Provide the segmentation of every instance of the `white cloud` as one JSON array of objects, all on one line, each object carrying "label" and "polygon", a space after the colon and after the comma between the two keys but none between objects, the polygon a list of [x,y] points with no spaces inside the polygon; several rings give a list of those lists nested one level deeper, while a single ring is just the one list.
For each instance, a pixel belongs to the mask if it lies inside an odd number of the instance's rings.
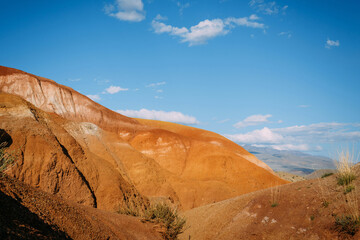
[{"label": "white cloud", "polygon": [[145,15],[144,6],[142,0],[116,0],[115,4],[111,4],[105,5],[104,10],[107,15],[117,18],[120,20],[126,21],[139,22],[145,19]]},{"label": "white cloud", "polygon": [[291,32],[289,31],[285,32],[281,32],[277,35],[282,36],[286,36],[287,38],[291,38],[292,36]]},{"label": "white cloud", "polygon": [[270,145],[270,147],[274,148],[272,149],[281,150],[279,151],[285,150],[302,151],[309,151],[310,149],[309,145],[307,144],[301,144],[297,145],[291,144],[283,144],[281,145]]},{"label": "white cloud", "polygon": [[334,41],[334,40],[327,39],[325,47],[329,49],[333,47],[339,47],[340,45],[340,44],[339,40]]},{"label": "white cloud", "polygon": [[234,127],[239,128],[241,128],[249,126],[253,126],[269,122],[268,118],[272,117],[272,115],[268,114],[266,115],[253,115],[246,118],[242,121],[238,122],[235,124],[234,123]]},{"label": "white cloud", "polygon": [[[232,28],[234,28],[237,26],[243,26],[253,28],[257,28],[264,29],[266,26],[262,23],[257,22],[249,17],[237,18],[215,19],[209,20],[207,19],[200,22],[196,25],[190,27],[189,29],[185,27],[176,27],[166,24],[157,19],[152,20],[152,25],[154,32],[158,34],[167,33],[170,35],[179,37],[181,40],[181,42],[188,42],[190,46],[204,44],[210,39],[220,36],[228,34]],[[253,14],[251,18],[254,18]]]},{"label": "white cloud", "polygon": [[[319,151],[322,148],[317,144],[324,143],[355,142],[360,142],[360,123],[342,123],[330,122],[328,123],[320,123],[305,125],[298,125],[282,128],[273,128],[271,129],[267,128],[259,129],[249,132],[240,134],[226,135],[225,136],[234,141],[244,144],[254,144],[272,147],[279,150]],[[310,147],[315,145],[317,147]]]},{"label": "white cloud", "polygon": [[249,144],[262,143],[280,143],[283,139],[283,137],[279,134],[274,132],[270,129],[266,127],[262,128],[264,129],[256,130],[244,134],[224,135],[233,141],[243,143]]},{"label": "white cloud", "polygon": [[260,18],[255,14],[251,14],[253,15],[250,15],[249,19],[252,20],[257,20]]},{"label": "white cloud", "polygon": [[158,15],[154,18],[155,20],[166,21],[167,19],[168,18],[160,15],[160,14],[156,14]]},{"label": "white cloud", "polygon": [[179,8],[179,14],[182,15],[183,15],[184,8],[185,9],[187,8],[190,7],[190,3],[187,3],[183,4],[178,1],[177,4],[177,5]]},{"label": "white cloud", "polygon": [[168,112],[162,111],[143,109],[139,110],[117,110],[117,112],[126,116],[137,118],[149,119],[156,120],[172,122],[186,124],[199,124],[199,122],[195,117],[186,115],[180,112],[172,111]]},{"label": "white cloud", "polygon": [[281,7],[278,5],[277,5],[275,1],[268,2],[264,0],[251,0],[249,3],[250,7],[254,9],[255,11],[268,15],[274,15],[280,13],[278,12],[282,12],[284,14],[288,7],[288,5]]},{"label": "white cloud", "polygon": [[146,86],[147,87],[155,87],[163,85],[167,84],[165,83],[167,82],[164,81],[160,82],[152,83]]},{"label": "white cloud", "polygon": [[128,91],[128,88],[122,88],[118,86],[112,86],[108,87],[106,90],[105,88],[106,93],[113,94],[117,93],[121,91]]},{"label": "white cloud", "polygon": [[242,18],[228,18],[225,20],[226,24],[229,24],[234,23],[239,26],[244,26],[253,28],[257,28],[264,29],[265,27],[266,26],[262,23],[260,23],[253,21],[249,21],[250,18],[244,17]]},{"label": "white cloud", "polygon": [[98,101],[102,99],[101,98],[99,95],[86,95],[86,96],[94,101]]}]

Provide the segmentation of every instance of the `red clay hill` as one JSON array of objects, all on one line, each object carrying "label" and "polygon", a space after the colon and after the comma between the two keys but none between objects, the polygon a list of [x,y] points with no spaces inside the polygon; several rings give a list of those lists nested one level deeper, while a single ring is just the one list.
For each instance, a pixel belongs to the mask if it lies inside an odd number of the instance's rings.
[{"label": "red clay hill", "polygon": [[6,67],[0,67],[0,127],[12,140],[11,149],[18,152],[18,161],[10,170],[9,175],[42,190],[85,205],[112,211],[125,206],[142,208],[149,204],[149,200],[158,199],[168,200],[185,210],[230,198],[269,187],[288,183],[275,175],[269,167],[238,145],[215,133],[187,126],[165,122],[130,118],[109,110],[70,88],[59,84],[51,80]]}]

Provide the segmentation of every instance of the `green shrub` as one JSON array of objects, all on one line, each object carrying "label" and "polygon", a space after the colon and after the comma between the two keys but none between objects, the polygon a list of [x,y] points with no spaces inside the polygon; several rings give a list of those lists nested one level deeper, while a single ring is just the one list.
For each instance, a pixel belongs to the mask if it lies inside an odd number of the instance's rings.
[{"label": "green shrub", "polygon": [[176,210],[172,210],[170,207],[165,204],[156,204],[145,211],[145,220],[156,223],[159,223],[164,226],[165,230],[166,231],[162,233],[164,238],[164,239],[169,240],[177,239],[177,236],[182,233],[186,222],[186,220],[178,215],[178,213]]},{"label": "green shrub", "polygon": [[347,185],[349,186],[346,186],[344,190],[344,194],[350,193],[351,191],[355,189],[356,188],[352,185]]},{"label": "green shrub", "polygon": [[335,173],[326,173],[322,175],[321,178],[325,178],[334,174]]},{"label": "green shrub", "polygon": [[354,236],[357,232],[359,230],[360,224],[360,220],[358,217],[348,216],[343,216],[341,217],[336,217],[335,221],[336,229],[340,232],[348,234]]},{"label": "green shrub", "polygon": [[342,185],[342,186],[351,184],[352,181],[356,179],[356,177],[354,173],[350,172],[349,173],[345,173],[339,174],[338,178],[337,176],[337,181],[338,185]]},{"label": "green shrub", "polygon": [[275,207],[279,205],[278,204],[277,202],[274,203],[273,204],[272,202],[271,207]]}]

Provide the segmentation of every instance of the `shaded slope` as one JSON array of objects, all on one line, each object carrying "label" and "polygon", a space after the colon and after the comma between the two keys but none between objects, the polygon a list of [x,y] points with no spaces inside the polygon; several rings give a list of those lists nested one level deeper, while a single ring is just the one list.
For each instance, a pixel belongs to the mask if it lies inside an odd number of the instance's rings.
[{"label": "shaded slope", "polygon": [[156,232],[151,224],[145,224],[140,222],[140,220],[132,217],[109,213],[99,210],[70,203],[63,200],[52,195],[32,188],[6,176],[0,178],[0,201],[1,205],[0,212],[0,239],[87,239],[161,239],[160,235]]}]

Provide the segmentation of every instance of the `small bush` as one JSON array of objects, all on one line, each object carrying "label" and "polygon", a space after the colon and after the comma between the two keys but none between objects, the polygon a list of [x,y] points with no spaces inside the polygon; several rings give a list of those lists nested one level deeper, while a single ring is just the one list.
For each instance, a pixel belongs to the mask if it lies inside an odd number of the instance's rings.
[{"label": "small bush", "polygon": [[354,236],[357,232],[359,230],[360,224],[360,220],[357,216],[357,218],[355,218],[352,216],[343,216],[341,217],[336,217],[335,222],[336,227],[338,231],[344,233]]},{"label": "small bush", "polygon": [[177,236],[183,232],[183,229],[185,225],[186,221],[185,219],[179,216],[176,210],[172,210],[170,207],[165,204],[156,204],[156,205],[145,211],[145,220],[156,223],[158,223],[162,224],[165,228],[165,232],[162,233],[164,238],[164,239],[169,240],[177,239]]},{"label": "small bush", "polygon": [[5,171],[7,167],[13,163],[15,158],[12,153],[7,152],[7,146],[6,148],[7,143],[5,142],[4,142],[0,144],[0,174],[4,171]]},{"label": "small bush", "polygon": [[351,184],[352,181],[356,179],[356,176],[352,173],[345,173],[343,174],[339,174],[339,177],[338,175],[337,181],[338,185],[342,185],[342,186]]},{"label": "small bush", "polygon": [[274,203],[273,204],[272,202],[271,207],[275,207],[279,205],[278,204],[277,202]]},{"label": "small bush", "polygon": [[355,189],[356,188],[352,185],[347,185],[349,186],[346,186],[344,190],[344,194],[350,193],[351,191]]},{"label": "small bush", "polygon": [[324,208],[327,208],[328,207],[330,203],[329,202],[325,200],[324,202],[323,200],[322,206],[323,204]]},{"label": "small bush", "polygon": [[139,217],[143,215],[139,210],[140,209],[138,209],[134,207],[130,207],[126,206],[127,207],[121,207],[117,212],[120,214],[128,215],[132,216]]},{"label": "small bush", "polygon": [[339,158],[336,166],[338,171],[337,177],[337,181],[338,185],[342,185],[342,186],[351,184],[352,181],[356,179],[356,177],[354,171],[352,167],[354,163],[353,155],[348,152],[350,151],[343,151],[339,153]]},{"label": "small bush", "polygon": [[335,173],[326,173],[322,175],[321,178],[325,178],[330,176],[334,174]]}]

